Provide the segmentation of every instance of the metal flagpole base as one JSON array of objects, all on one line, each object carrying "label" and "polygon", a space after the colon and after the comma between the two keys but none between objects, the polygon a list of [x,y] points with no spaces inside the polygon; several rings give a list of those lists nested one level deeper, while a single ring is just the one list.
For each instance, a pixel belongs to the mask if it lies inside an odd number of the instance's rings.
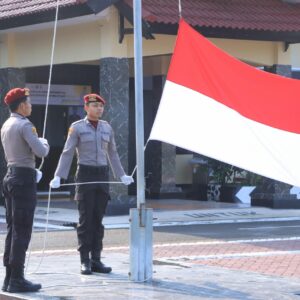
[{"label": "metal flagpole base", "polygon": [[130,269],[129,276],[130,280],[137,282],[144,282],[152,280],[152,257],[153,253],[152,249],[153,245],[152,231],[153,223],[153,209],[145,208],[143,207],[139,209],[135,208],[130,209]]}]

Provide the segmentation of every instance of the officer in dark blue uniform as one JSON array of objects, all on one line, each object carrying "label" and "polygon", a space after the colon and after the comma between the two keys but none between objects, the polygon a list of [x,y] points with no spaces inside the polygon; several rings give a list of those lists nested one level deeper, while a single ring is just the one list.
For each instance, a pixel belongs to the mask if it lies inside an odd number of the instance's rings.
[{"label": "officer in dark blue uniform", "polygon": [[35,156],[44,157],[49,153],[49,146],[47,140],[42,138],[38,138],[36,129],[33,125],[26,117],[30,115],[32,110],[29,95],[29,89],[16,88],[9,91],[4,100],[11,112],[9,119],[3,124],[1,131],[1,139],[4,150],[8,170],[3,180],[3,190],[5,198],[7,229],[7,233],[3,261],[6,268],[6,274],[2,290],[14,293],[17,292],[34,292],[40,289],[42,285],[32,283],[24,278],[24,266],[26,253],[31,237],[33,222],[34,212],[36,205],[36,184],[41,178],[41,172],[35,169]]}]

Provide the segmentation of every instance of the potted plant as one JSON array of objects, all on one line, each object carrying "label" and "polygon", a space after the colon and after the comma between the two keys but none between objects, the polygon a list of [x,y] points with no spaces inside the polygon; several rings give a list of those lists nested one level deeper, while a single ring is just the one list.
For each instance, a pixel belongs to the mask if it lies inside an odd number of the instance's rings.
[{"label": "potted plant", "polygon": [[253,186],[257,187],[262,185],[265,177],[249,171],[246,171],[245,181],[246,185],[251,186]]},{"label": "potted plant", "polygon": [[222,202],[235,202],[235,195],[240,185],[241,184],[236,182],[236,176],[244,171],[239,168],[229,164],[210,158],[208,161],[208,165],[210,169],[210,177],[211,181],[210,182],[215,184],[220,185],[220,196],[219,200]]}]

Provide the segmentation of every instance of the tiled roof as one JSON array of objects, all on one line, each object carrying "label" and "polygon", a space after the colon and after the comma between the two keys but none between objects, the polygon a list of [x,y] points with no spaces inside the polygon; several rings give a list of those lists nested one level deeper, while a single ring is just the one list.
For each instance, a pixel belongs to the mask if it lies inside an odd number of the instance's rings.
[{"label": "tiled roof", "polygon": [[[300,31],[300,4],[289,4],[281,0],[181,0],[182,6],[182,15],[188,23],[195,26],[234,29],[284,31]],[[143,0],[143,17],[150,23],[174,24],[178,23],[178,0]],[[125,0],[128,4],[132,5],[132,0]]]},{"label": "tiled roof", "polygon": [[[233,29],[254,30],[280,32],[300,32],[300,4],[289,4],[281,0],[181,0],[182,4],[182,15],[190,25],[199,27]],[[48,10],[53,10],[56,8],[57,0],[0,0],[0,21],[4,21],[9,18],[18,19],[18,17],[34,14],[44,13]],[[178,23],[178,0],[142,0],[143,18],[152,24],[168,24],[173,25]],[[65,8],[78,6],[87,2],[86,0],[59,0],[60,6]],[[122,1],[132,6],[133,0],[124,0]]]},{"label": "tiled roof", "polygon": [[[5,19],[10,18],[42,12],[55,9],[57,4],[57,0],[0,0],[0,19]],[[73,6],[79,4],[84,1],[72,0],[59,0],[60,7]]]}]

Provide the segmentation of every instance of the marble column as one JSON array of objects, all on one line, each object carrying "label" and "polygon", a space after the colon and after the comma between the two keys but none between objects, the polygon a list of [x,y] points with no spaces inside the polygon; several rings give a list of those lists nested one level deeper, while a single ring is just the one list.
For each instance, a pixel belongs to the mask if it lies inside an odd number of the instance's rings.
[{"label": "marble column", "polygon": [[181,188],[176,187],[176,182],[175,178],[176,172],[176,147],[172,145],[164,143],[162,143],[162,164],[161,162],[162,168],[162,179],[160,191],[162,193],[179,193],[181,192]]},{"label": "marble column", "polygon": [[[127,174],[133,170],[128,170],[128,153],[129,121],[129,63],[127,58],[105,58],[100,60],[100,93],[106,100],[105,112],[103,116],[103,119],[108,121],[114,129],[116,143],[119,155],[124,169]],[[128,196],[128,188],[121,184],[110,184],[110,193],[112,200],[109,204],[107,212],[109,214],[125,213],[131,207],[136,207],[136,198]],[[110,180],[119,180],[119,178],[114,179],[112,175]]]},{"label": "marble column", "polygon": [[[0,129],[3,124],[9,116],[9,111],[7,107],[4,102],[4,98],[7,92],[11,89],[15,87],[25,87],[25,74],[22,69],[12,68],[6,68],[4,69],[0,69],[0,87],[1,85],[0,94]],[[0,143],[0,179],[1,183],[6,171],[6,163],[3,150],[2,143]],[[0,184],[0,199],[3,192],[1,192],[2,184]],[[3,201],[1,198],[0,202]]]},{"label": "marble column", "polygon": [[[300,208],[300,201],[296,199],[296,195],[291,195],[290,190],[292,186],[272,179],[267,178],[263,178],[263,181],[261,185],[255,188],[251,195],[251,205],[256,206],[266,206],[276,208]],[[290,65],[281,65],[277,64],[270,67],[265,68],[266,71],[287,77],[292,77],[292,70]]]}]

